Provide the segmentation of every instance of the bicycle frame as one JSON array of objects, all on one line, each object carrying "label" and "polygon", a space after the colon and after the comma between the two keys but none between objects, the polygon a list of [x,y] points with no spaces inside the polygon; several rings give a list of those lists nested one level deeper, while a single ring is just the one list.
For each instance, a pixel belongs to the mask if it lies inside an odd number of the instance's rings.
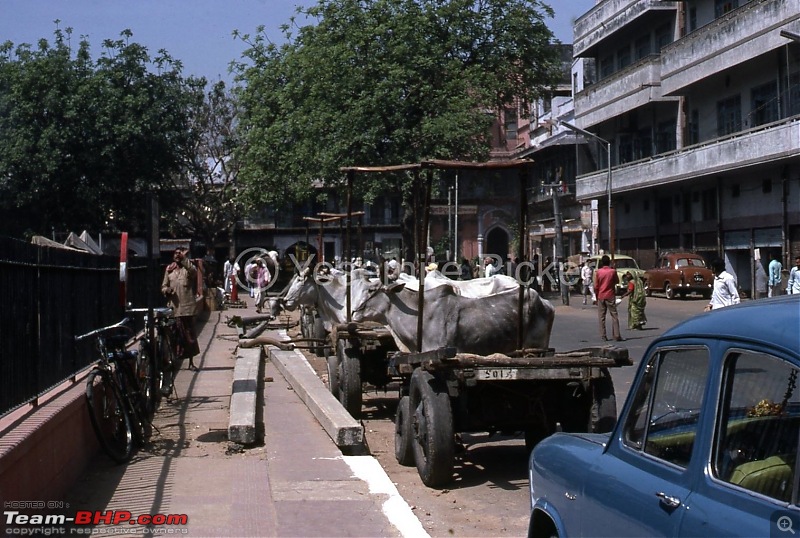
[{"label": "bicycle frame", "polygon": [[95,337],[98,359],[87,378],[86,395],[90,419],[101,446],[114,460],[120,463],[127,461],[131,456],[134,443],[142,445],[150,434],[151,428],[149,418],[144,411],[143,395],[133,370],[133,366],[138,356],[138,351],[126,349],[131,336],[130,321],[128,317],[119,323],[75,337],[76,342],[91,337]]}]

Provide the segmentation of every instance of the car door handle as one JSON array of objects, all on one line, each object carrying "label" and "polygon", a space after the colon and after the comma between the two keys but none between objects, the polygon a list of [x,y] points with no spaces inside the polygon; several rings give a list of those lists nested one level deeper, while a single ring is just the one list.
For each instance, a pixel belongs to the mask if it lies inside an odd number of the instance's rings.
[{"label": "car door handle", "polygon": [[677,497],[672,496],[668,495],[663,492],[657,492],[656,496],[660,498],[663,503],[669,508],[674,509],[681,505],[681,500]]}]

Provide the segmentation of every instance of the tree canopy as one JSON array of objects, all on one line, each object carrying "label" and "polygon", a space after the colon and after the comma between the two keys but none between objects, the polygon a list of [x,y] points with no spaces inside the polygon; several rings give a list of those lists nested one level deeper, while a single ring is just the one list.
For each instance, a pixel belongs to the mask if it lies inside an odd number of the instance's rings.
[{"label": "tree canopy", "polygon": [[208,246],[214,245],[223,234],[231,232],[236,222],[242,215],[242,205],[239,199],[237,182],[239,164],[235,154],[241,145],[238,128],[239,104],[234,94],[220,81],[213,85],[204,95],[200,95],[189,108],[190,130],[190,143],[183,148],[181,154],[183,164],[181,173],[176,177],[181,192],[185,193],[184,201],[170,225],[176,234],[185,234],[200,239]]},{"label": "tree canopy", "polygon": [[199,97],[195,87],[205,85],[205,80],[182,79],[180,64],[163,51],[151,57],[144,46],[130,42],[131,32],[123,31],[120,40],[104,40],[102,54],[93,62],[88,41],[84,38],[73,48],[71,30],[56,29],[52,45],[43,39],[34,47],[6,42],[0,46],[0,207],[5,217],[0,224],[0,233],[15,236],[86,229],[94,231],[141,231],[145,222],[145,193],[161,194],[162,210],[175,211],[174,176],[182,167],[180,150],[190,143],[189,104]]},{"label": "tree canopy", "polygon": [[[513,105],[525,106],[552,88],[560,77],[560,65],[552,34],[543,19],[554,14],[549,6],[537,0],[324,0],[302,12],[317,23],[299,28],[295,37],[290,26],[283,27],[287,43],[278,47],[262,33],[240,36],[251,45],[245,55],[250,63],[241,66],[243,116],[242,125],[246,148],[241,154],[243,187],[250,206],[282,203],[311,197],[319,181],[332,185],[341,178],[338,167],[354,165],[392,165],[436,158],[486,160],[489,153],[489,129],[502,106]],[[378,182],[370,182],[366,188],[379,189]]]}]

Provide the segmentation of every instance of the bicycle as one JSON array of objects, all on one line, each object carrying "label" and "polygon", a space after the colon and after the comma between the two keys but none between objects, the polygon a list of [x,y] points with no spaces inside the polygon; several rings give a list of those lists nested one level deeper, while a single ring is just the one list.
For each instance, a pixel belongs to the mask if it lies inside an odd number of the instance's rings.
[{"label": "bicycle", "polygon": [[168,397],[174,389],[175,354],[174,339],[175,320],[172,307],[153,308],[154,327],[153,339],[151,340],[151,324],[148,308],[128,308],[127,313],[144,315],[144,330],[139,343],[139,351],[136,368],[136,374],[145,397],[147,416],[151,420],[160,403],[162,395]]},{"label": "bicycle", "polygon": [[131,458],[135,445],[142,446],[150,435],[152,427],[146,413],[144,397],[133,369],[138,356],[138,350],[127,350],[127,343],[133,335],[129,318],[125,318],[121,322],[74,337],[77,342],[94,336],[99,359],[87,377],[85,394],[90,420],[101,447],[116,463],[125,463]]}]

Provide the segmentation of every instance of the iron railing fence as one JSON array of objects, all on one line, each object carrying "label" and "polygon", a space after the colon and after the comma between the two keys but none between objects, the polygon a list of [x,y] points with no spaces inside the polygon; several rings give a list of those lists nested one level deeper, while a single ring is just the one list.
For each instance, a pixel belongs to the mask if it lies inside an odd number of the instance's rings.
[{"label": "iron railing fence", "polygon": [[[73,336],[120,321],[125,316],[120,290],[120,258],[113,256],[99,256],[56,248],[44,247],[0,236],[0,295],[6,307],[0,309],[0,417],[36,399],[43,394],[74,376],[95,361],[93,342],[86,341],[76,344]],[[157,306],[162,301],[157,297],[163,268],[155,262],[150,266],[147,259],[134,257],[128,261],[127,300],[135,306]],[[141,328],[142,320],[140,315],[135,328]]]}]

